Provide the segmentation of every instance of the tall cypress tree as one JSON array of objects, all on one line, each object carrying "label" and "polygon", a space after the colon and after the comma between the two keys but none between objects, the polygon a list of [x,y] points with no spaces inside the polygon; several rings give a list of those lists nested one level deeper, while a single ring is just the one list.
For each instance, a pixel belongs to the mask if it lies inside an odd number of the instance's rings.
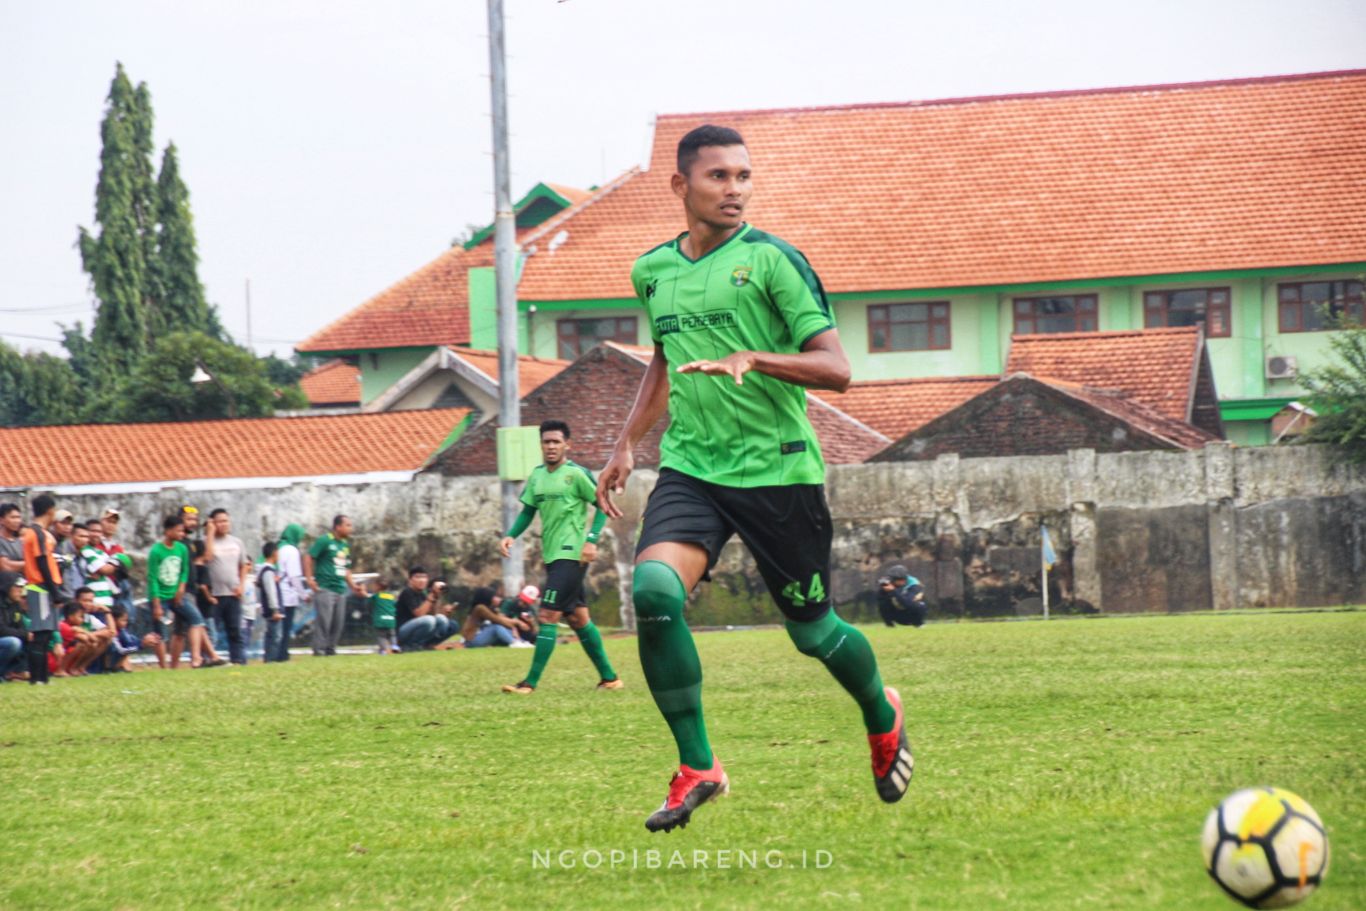
[{"label": "tall cypress tree", "polygon": [[142,175],[151,168],[138,163],[143,128],[137,123],[141,116],[139,99],[122,66],[118,63],[101,128],[102,145],[100,174],[97,182],[95,218],[99,234],[80,228],[79,247],[85,271],[89,274],[98,305],[92,336],[102,371],[109,375],[127,374],[147,348],[148,324],[145,304],[148,272],[147,251],[139,210],[149,195],[138,185]]},{"label": "tall cypress tree", "polygon": [[143,82],[138,84],[134,93],[130,120],[134,149],[130,162],[133,174],[133,205],[146,266],[144,275],[142,299],[147,331],[147,347],[168,330],[168,322],[162,310],[163,289],[160,284],[161,271],[157,264],[157,237],[158,203],[154,169],[154,118],[149,87]]},{"label": "tall cypress tree", "polygon": [[203,287],[197,275],[198,257],[188,190],[180,177],[176,145],[171,142],[164,151],[156,186],[158,229],[156,251],[157,289],[160,295],[159,308],[165,328],[169,331],[198,331],[215,338],[222,338],[223,333],[216,314],[206,301]]}]

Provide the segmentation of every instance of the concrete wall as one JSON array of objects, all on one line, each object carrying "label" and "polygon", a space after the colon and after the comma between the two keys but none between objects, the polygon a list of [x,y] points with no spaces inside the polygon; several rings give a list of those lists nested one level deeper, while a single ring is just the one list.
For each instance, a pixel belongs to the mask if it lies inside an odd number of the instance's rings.
[{"label": "concrete wall", "polygon": [[[1146,452],[1103,455],[1079,449],[1062,456],[968,459],[945,455],[931,462],[836,466],[829,469],[827,489],[835,525],[832,589],[847,616],[873,618],[874,581],[891,563],[905,563],[926,585],[941,616],[1011,615],[1038,609],[1040,520],[1046,521],[1060,560],[1050,577],[1052,606],[1062,612],[1137,612],[1366,603],[1366,470],[1334,463],[1324,447],[1235,448],[1218,443],[1198,452]],[[85,518],[114,501],[124,510],[123,542],[139,552],[150,546],[163,515],[190,501],[204,510],[223,505],[233,513],[236,531],[253,551],[293,520],[317,535],[339,511],[355,518],[355,567],[394,577],[416,560],[448,579],[457,595],[500,576],[496,480],[427,474],[405,484],[358,486],[295,485],[284,489],[62,497],[61,504]],[[693,610],[694,623],[770,623],[778,619],[748,553],[734,540],[725,550],[709,584],[700,587]],[[590,600],[599,623],[619,625],[639,517],[656,475],[644,470],[633,475],[626,499],[627,517],[610,524],[590,579]],[[532,547],[527,566],[538,567],[539,554]]]}]

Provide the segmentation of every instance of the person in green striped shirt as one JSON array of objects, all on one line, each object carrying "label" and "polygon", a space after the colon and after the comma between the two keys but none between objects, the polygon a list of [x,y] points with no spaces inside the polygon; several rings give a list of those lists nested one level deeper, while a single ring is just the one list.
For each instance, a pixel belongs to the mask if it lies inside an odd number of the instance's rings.
[{"label": "person in green striped shirt", "polygon": [[601,637],[581,596],[587,566],[595,559],[597,541],[607,517],[599,508],[590,531],[584,533],[588,507],[596,501],[596,483],[590,471],[568,459],[571,432],[567,422],[548,420],[539,425],[543,462],[533,470],[520,497],[524,509],[500,543],[501,554],[508,557],[513,541],[526,530],[539,512],[542,524],[542,552],[546,567],[546,581],[541,593],[538,631],[530,671],[522,681],[502,687],[504,692],[525,695],[533,693],[557,643],[559,618],[563,615],[599,673],[598,690],[615,690],[624,687],[606,655]]},{"label": "person in green striped shirt", "polygon": [[633,449],[667,411],[670,421],[660,445],[660,475],[647,505],[637,546],[633,590],[641,661],[648,687],[678,746],[679,764],[664,802],[644,823],[651,832],[686,825],[697,806],[728,791],[728,778],[711,748],[703,720],[701,660],[683,616],[686,596],[715,564],[726,541],[737,534],[752,555],[797,649],[822,663],[859,706],[868,737],[876,792],[887,803],[902,798],[914,770],[899,694],[883,685],[874,653],[863,633],[836,615],[830,595],[831,518],[824,494],[824,464],[817,438],[806,413],[806,388],[847,389],[851,373],[823,287],[807,259],[790,244],[743,221],[753,187],[750,156],[741,135],[733,129],[709,125],[688,132],[679,143],[671,189],[682,202],[688,230],[639,257],[630,278],[647,315],[655,350],[620,438],[597,486],[598,501],[613,518],[622,514],[614,503],[634,465]]}]

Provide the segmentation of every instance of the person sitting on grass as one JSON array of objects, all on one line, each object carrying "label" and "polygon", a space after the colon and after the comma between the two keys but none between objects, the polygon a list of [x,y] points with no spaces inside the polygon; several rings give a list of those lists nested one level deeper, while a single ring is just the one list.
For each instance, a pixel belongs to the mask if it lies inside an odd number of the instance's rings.
[{"label": "person sitting on grass", "polygon": [[116,630],[111,608],[98,603],[94,591],[87,586],[82,586],[76,590],[76,602],[80,604],[84,612],[82,628],[93,635],[100,644],[104,646],[99,657],[87,665],[86,670],[90,673],[102,673],[105,668],[105,654],[116,637]]},{"label": "person sitting on grass", "polygon": [[404,652],[434,648],[456,633],[457,628],[450,616],[455,605],[441,601],[446,585],[443,581],[431,582],[427,571],[421,566],[412,566],[408,573],[408,583],[396,600],[395,611],[398,645]]},{"label": "person sitting on grass", "polygon": [[[531,630],[530,622],[519,617],[510,617],[498,610],[490,603],[483,602],[479,596],[488,589],[476,591],[475,602],[462,623],[461,634],[466,648],[497,646],[528,648],[535,647],[520,637],[523,633]],[[526,611],[539,600],[540,592],[536,586],[530,585],[523,589],[516,606]]]},{"label": "person sitting on grass", "polygon": [[58,626],[65,652],[55,676],[86,676],[88,666],[109,648],[109,639],[98,637],[84,627],[86,617],[84,608],[80,602],[66,602],[62,609],[63,619]]},{"label": "person sitting on grass", "polygon": [[123,607],[117,605],[112,611],[115,635],[109,646],[108,671],[112,673],[132,671],[131,657],[140,650],[141,644],[138,638],[129,627],[129,615]]},{"label": "person sitting on grass", "polygon": [[27,610],[24,598],[24,580],[21,574],[4,570],[0,575],[0,682],[28,678],[25,670],[25,649],[29,636],[25,621]]}]

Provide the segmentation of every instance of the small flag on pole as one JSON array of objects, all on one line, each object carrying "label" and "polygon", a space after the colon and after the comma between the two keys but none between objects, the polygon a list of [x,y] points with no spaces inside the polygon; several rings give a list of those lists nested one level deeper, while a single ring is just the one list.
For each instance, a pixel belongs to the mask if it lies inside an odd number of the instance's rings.
[{"label": "small flag on pole", "polygon": [[1057,557],[1048,532],[1046,526],[1041,526],[1042,540],[1042,559],[1045,569],[1051,570],[1052,566],[1057,562]]}]

